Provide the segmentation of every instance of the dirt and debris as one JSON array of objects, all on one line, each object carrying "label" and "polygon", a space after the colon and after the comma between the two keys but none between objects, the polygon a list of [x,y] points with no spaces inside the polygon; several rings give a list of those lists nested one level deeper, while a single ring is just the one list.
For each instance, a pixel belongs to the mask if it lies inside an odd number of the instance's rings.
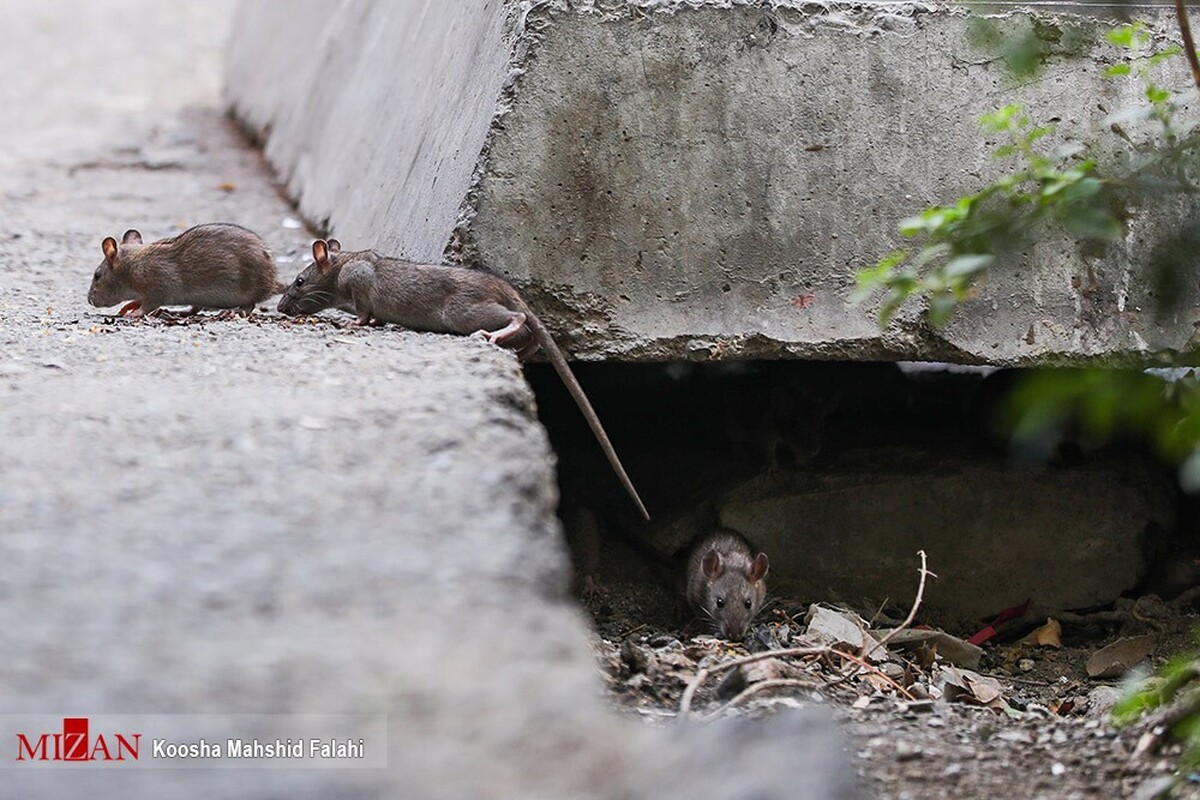
[{"label": "dirt and debris", "polygon": [[[671,589],[618,558],[619,567],[598,572],[599,588],[584,601],[595,624],[594,647],[614,705],[656,726],[734,716],[758,717],[784,707],[819,705],[834,708],[857,762],[866,797],[886,798],[1028,797],[1033,798],[1138,797],[1200,797],[1200,776],[1181,767],[1182,747],[1162,735],[1161,714],[1119,729],[1111,720],[1111,710],[1125,691],[1121,682],[1131,669],[1154,670],[1173,655],[1195,653],[1196,612],[1155,598],[1123,599],[1110,608],[1046,616],[1040,608],[1012,614],[979,647],[966,641],[978,632],[925,629],[919,611],[910,625],[899,625],[874,609],[853,609],[777,596],[741,644],[723,641],[681,619]],[[605,542],[606,555],[621,544]]]}]

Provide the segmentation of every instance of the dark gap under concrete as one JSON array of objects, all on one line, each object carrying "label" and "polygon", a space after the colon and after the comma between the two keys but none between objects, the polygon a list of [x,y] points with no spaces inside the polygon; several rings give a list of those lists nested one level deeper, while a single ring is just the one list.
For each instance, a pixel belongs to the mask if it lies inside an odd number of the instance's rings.
[{"label": "dark gap under concrete", "polygon": [[578,556],[581,519],[595,518],[602,544],[598,574],[656,584],[644,608],[647,619],[669,624],[674,618],[672,577],[664,557],[680,556],[691,541],[719,524],[736,528],[772,555],[772,589],[807,601],[838,600],[859,605],[888,598],[901,608],[911,594],[911,558],[919,545],[946,574],[928,604],[931,620],[963,629],[1028,593],[1038,605],[1085,608],[1151,588],[1172,562],[1188,563],[1196,504],[1179,490],[1172,471],[1135,440],[1097,447],[1073,438],[1045,448],[1051,457],[1040,463],[1014,457],[995,420],[1008,391],[1025,372],[904,363],[749,361],[726,363],[580,363],[573,365],[654,519],[644,525],[616,480],[577,409],[548,364],[527,364],[526,371],[559,462],[560,515]]}]

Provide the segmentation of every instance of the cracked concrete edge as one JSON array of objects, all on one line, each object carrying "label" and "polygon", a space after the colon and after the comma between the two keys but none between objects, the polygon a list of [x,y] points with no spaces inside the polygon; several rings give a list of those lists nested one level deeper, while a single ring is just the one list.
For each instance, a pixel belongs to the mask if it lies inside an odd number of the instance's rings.
[{"label": "cracked concrete edge", "polygon": [[[592,247],[588,225],[638,239],[637,225],[620,216],[586,222],[588,199],[572,203],[569,172],[588,169],[586,155],[572,163],[569,122],[546,122],[575,94],[635,84],[635,78],[591,81],[574,61],[563,65],[562,50],[613,47],[608,56],[589,52],[593,63],[602,65],[637,47],[629,30],[645,30],[628,11],[648,4],[615,2],[597,12],[595,3],[572,4],[540,3],[531,15],[529,57],[502,104],[505,114],[495,120],[447,256],[504,270],[545,314],[578,358],[643,360],[778,357],[821,358],[947,360],[961,363],[1138,366],[1175,363],[1197,357],[1189,318],[1172,321],[1141,309],[1152,290],[1143,284],[1128,292],[1131,273],[1157,242],[1185,222],[1192,210],[1179,204],[1152,218],[1135,220],[1124,245],[1109,250],[1097,290],[1084,299],[1065,287],[1085,266],[1053,252],[1059,242],[1035,245],[1026,264],[1047,263],[1030,287],[997,269],[978,300],[966,303],[950,327],[928,327],[914,303],[901,311],[887,331],[875,329],[871,306],[825,315],[817,330],[790,337],[778,325],[760,325],[751,319],[767,300],[785,310],[785,296],[759,297],[744,309],[743,321],[722,332],[686,311],[686,305],[723,307],[725,298],[705,286],[705,266],[695,267],[685,295],[672,297],[656,279],[677,265],[661,259],[647,267],[648,280],[638,274],[618,248]],[[674,3],[653,5],[693,14],[720,9],[788,11],[771,19],[790,34],[808,29],[851,35],[871,51],[888,37],[872,19],[898,19],[895,10],[937,26],[937,36],[961,34],[968,12],[961,8],[849,4],[820,5],[815,13],[788,3]],[[988,16],[1060,27],[1113,24],[1097,16],[1007,8]],[[859,248],[859,265],[896,246],[888,241],[895,221],[920,207],[895,210],[891,222],[867,232],[874,248]],[[953,182],[951,169],[918,178],[916,184],[945,185],[929,199],[952,197],[971,189],[969,183]],[[1103,64],[1113,60],[1091,41],[1075,52],[1065,45],[1055,57],[1063,64],[1080,57]],[[823,304],[844,294],[836,288],[854,275],[808,273],[805,280],[825,283]],[[646,183],[683,192],[678,204],[705,207],[712,198],[640,173]],[[600,137],[587,146],[603,152],[595,162],[609,164],[627,154]],[[1161,18],[1162,9],[1139,8],[1161,16],[1152,28],[1158,40],[1172,40],[1178,32]],[[613,101],[623,118],[644,119],[626,92]],[[980,137],[971,117],[959,144],[978,149]],[[754,252],[746,252],[737,278],[755,280]],[[1034,112],[1047,110],[1044,99],[1035,92],[1024,98]],[[579,36],[580,29],[610,27],[623,33]],[[1066,75],[1086,85],[1077,95],[1089,95],[1087,69]],[[695,226],[709,236],[720,225],[707,217]],[[571,267],[577,254],[597,265],[579,272]],[[549,215],[529,215],[542,203],[559,210]],[[786,255],[821,260],[823,249]],[[538,63],[557,46],[559,58],[550,66]],[[578,112],[581,138],[590,123],[587,112]],[[546,170],[548,152],[563,163]],[[565,248],[545,244],[558,236],[568,243]],[[547,42],[546,35],[556,23],[561,30]],[[984,164],[984,175],[997,171],[993,164]],[[1129,100],[1127,86],[1116,105]],[[701,246],[698,258],[713,255]]]},{"label": "cracked concrete edge", "polygon": [[[510,50],[522,22],[512,0],[472,0],[442,7],[431,13],[417,0],[383,3],[366,0],[343,0],[334,6],[318,0],[290,5],[286,12],[266,0],[245,0],[239,7],[227,57],[226,100],[234,117],[263,143],[265,154],[303,214],[318,231],[333,231],[348,244],[354,242],[420,261],[440,260],[494,113],[495,101],[507,74]],[[408,80],[414,61],[423,65],[425,81]]]},{"label": "cracked concrete edge", "polygon": [[[289,16],[284,35],[267,41],[301,41],[305,30],[316,31],[303,65],[259,44],[274,22],[269,4],[247,0],[230,51],[229,95],[235,115],[265,136],[267,154],[308,218],[346,238],[422,261],[446,260],[487,266],[512,278],[576,357],[629,359],[816,358],[949,360],[964,363],[1145,365],[1186,359],[1197,349],[1185,326],[1143,318],[1127,324],[1123,318],[1130,254],[1114,257],[1102,276],[1100,312],[1057,286],[1075,266],[1043,248],[1032,257],[1055,265],[1029,292],[997,280],[947,328],[931,329],[913,306],[902,309],[886,332],[874,327],[872,306],[831,311],[848,276],[824,266],[793,281],[822,284],[822,317],[803,330],[787,331],[784,286],[746,298],[723,311],[747,318],[726,330],[706,325],[685,306],[728,301],[703,287],[707,278],[700,267],[685,297],[655,294],[656,285],[631,281],[630,295],[643,298],[620,314],[611,279],[597,280],[570,267],[573,252],[530,248],[521,235],[541,223],[521,211],[522,202],[571,200],[540,174],[524,201],[511,186],[541,166],[496,154],[505,139],[529,138],[531,127],[520,128],[520,105],[545,82],[546,37],[574,19],[617,28],[646,20],[681,20],[717,10],[769,13],[784,33],[819,45],[821,37],[845,35],[869,50],[889,40],[933,36],[921,28],[952,21],[945,35],[956,35],[971,9],[920,3],[875,4],[781,0],[581,0],[478,0],[429,16],[410,0],[379,11],[371,0],[344,0],[323,30],[313,9]],[[979,10],[996,19],[1033,20],[1051,25],[1100,24],[1098,16],[1067,5],[1032,9],[995,4]],[[860,247],[855,263],[865,263],[894,246],[894,221],[918,209],[898,207],[861,231],[871,247]],[[935,171],[916,180],[923,202],[952,197],[970,185]],[[790,256],[819,262],[827,248],[814,238]],[[611,275],[627,271],[621,252],[596,255]],[[957,128],[961,146],[979,147],[978,130],[964,123]],[[755,266],[739,262],[737,281],[756,281]],[[1024,306],[1013,321],[986,306]],[[453,118],[441,113],[446,95],[461,101]],[[1174,31],[1160,19],[1152,28],[1159,39],[1171,39]],[[568,206],[559,211],[569,228],[580,217]],[[443,82],[449,68],[455,92],[438,94]],[[376,74],[409,75],[410,81],[379,81]],[[441,59],[435,70],[423,56],[429,51]],[[760,313],[766,303],[774,309],[775,323]],[[995,326],[979,320],[999,315]]]}]

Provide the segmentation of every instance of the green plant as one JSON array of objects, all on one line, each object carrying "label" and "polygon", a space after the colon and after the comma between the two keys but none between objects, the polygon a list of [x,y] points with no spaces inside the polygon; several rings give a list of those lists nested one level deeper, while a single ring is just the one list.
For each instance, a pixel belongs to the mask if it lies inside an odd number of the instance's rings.
[{"label": "green plant", "polygon": [[[1191,125],[1179,126],[1174,94],[1154,79],[1154,67],[1182,52],[1178,46],[1141,56],[1152,40],[1144,25],[1135,22],[1107,33],[1108,41],[1122,49],[1127,59],[1105,71],[1111,78],[1132,77],[1141,82],[1147,103],[1110,116],[1108,129],[1128,146],[1102,173],[1097,155],[1100,145],[1065,141],[1047,148],[1044,140],[1056,132],[1053,125],[1039,125],[1018,105],[1007,105],[980,118],[984,130],[1003,139],[993,152],[994,157],[1016,161],[1014,168],[977,192],[962,197],[950,204],[931,207],[899,224],[899,233],[913,243],[889,253],[874,265],[858,271],[851,301],[858,304],[882,291],[878,322],[885,327],[897,310],[911,298],[927,298],[926,320],[935,327],[947,323],[961,302],[975,296],[978,284],[998,262],[1015,259],[1036,235],[1055,234],[1070,237],[1093,249],[1123,238],[1130,210],[1163,193],[1198,191],[1190,177],[1198,143]],[[1155,121],[1159,129],[1151,141],[1136,143],[1122,126],[1143,118]]]},{"label": "green plant", "polygon": [[1047,456],[1058,442],[1070,434],[1098,447],[1118,439],[1144,441],[1162,460],[1178,467],[1181,486],[1188,492],[1200,491],[1200,379],[1190,370],[1167,381],[1157,375],[1131,370],[1038,370],[1017,385],[1007,397],[1001,425],[1009,436],[1013,450],[1033,459]]},{"label": "green plant", "polygon": [[1124,682],[1122,696],[1112,711],[1113,722],[1120,727],[1130,725],[1151,715],[1156,718],[1148,739],[1138,747],[1153,748],[1163,738],[1168,736],[1182,743],[1184,747],[1181,765],[1192,770],[1200,766],[1200,689],[1194,685],[1200,674],[1200,662],[1195,657],[1183,655],[1171,659],[1152,675],[1143,670],[1132,673]]}]

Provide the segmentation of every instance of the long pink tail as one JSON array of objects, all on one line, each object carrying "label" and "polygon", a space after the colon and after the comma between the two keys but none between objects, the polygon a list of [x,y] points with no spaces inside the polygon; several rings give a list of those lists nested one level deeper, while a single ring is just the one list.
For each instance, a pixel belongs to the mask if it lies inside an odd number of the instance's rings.
[{"label": "long pink tail", "polygon": [[624,468],[608,436],[591,404],[569,366],[562,352],[546,328],[535,314],[526,307],[525,311],[530,325],[561,379],[582,413],[619,480],[637,507],[644,519],[649,520],[650,516]]}]

